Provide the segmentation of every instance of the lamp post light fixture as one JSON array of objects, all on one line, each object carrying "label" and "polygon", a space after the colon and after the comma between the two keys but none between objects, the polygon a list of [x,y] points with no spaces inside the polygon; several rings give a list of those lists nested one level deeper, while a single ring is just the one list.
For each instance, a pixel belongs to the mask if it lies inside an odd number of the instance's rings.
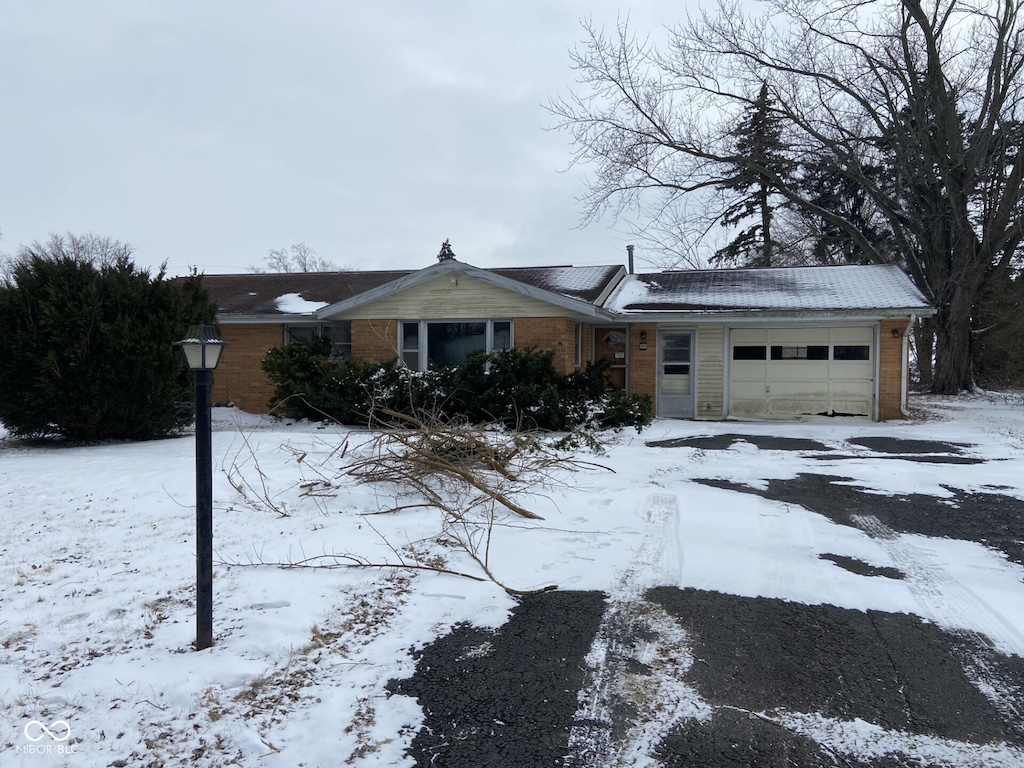
[{"label": "lamp post light fixture", "polygon": [[214,327],[207,325],[191,326],[186,338],[176,343],[182,350],[189,368],[193,371],[195,388],[196,480],[196,581],[197,585],[196,650],[202,650],[213,645],[212,613],[213,603],[212,553],[213,548],[212,501],[212,433],[210,392],[213,370],[217,367],[224,344]]}]

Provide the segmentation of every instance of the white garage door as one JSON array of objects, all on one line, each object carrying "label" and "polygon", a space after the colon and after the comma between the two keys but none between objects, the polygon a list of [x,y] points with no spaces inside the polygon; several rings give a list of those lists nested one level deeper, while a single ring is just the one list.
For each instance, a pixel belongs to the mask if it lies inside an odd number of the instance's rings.
[{"label": "white garage door", "polygon": [[874,360],[873,327],[824,328],[732,329],[730,333],[730,415],[741,417],[781,417],[816,414],[873,416],[874,390]]}]

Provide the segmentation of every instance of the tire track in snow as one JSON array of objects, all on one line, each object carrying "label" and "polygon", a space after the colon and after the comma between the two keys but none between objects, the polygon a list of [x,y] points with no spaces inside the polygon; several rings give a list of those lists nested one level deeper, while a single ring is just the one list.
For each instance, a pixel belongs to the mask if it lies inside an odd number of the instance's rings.
[{"label": "tire track in snow", "polygon": [[[973,592],[954,578],[927,552],[906,541],[904,537],[872,515],[851,515],[851,521],[878,542],[905,576],[906,585],[921,607],[924,617],[971,640],[978,651],[968,652],[966,670],[980,691],[1009,722],[1020,724],[1024,719],[1024,704],[1020,687],[1002,678],[985,659],[984,649],[993,649],[1003,654],[1024,657],[1024,637],[999,614]],[[1018,728],[1024,734],[1024,725]]]},{"label": "tire track in snow", "polygon": [[974,593],[950,575],[931,554],[906,541],[904,537],[872,515],[852,515],[850,520],[879,543],[906,577],[907,587],[918,601],[926,617],[947,628],[964,629],[985,645],[995,647],[1003,653],[1024,657],[1024,637],[1000,615],[994,611]]},{"label": "tire track in snow", "polygon": [[693,661],[685,633],[664,609],[642,599],[647,589],[658,584],[679,584],[682,564],[678,533],[678,505],[675,495],[650,495],[645,501],[643,513],[646,524],[642,542],[633,560],[608,599],[608,606],[586,660],[590,670],[590,683],[579,693],[579,705],[569,737],[569,752],[563,764],[577,768],[610,768],[623,765],[654,765],[653,750],[682,718],[708,719],[713,711],[682,680]]}]

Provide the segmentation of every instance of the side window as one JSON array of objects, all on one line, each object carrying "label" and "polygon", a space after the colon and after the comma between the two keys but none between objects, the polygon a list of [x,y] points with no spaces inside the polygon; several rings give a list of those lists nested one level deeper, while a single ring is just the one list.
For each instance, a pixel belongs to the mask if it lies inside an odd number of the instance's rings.
[{"label": "side window", "polygon": [[346,359],[350,358],[352,353],[351,330],[351,324],[347,322],[323,326],[321,334],[331,342],[331,350],[330,357],[337,359]]},{"label": "side window", "polygon": [[286,326],[286,343],[290,343],[306,341],[310,341],[318,335],[318,326],[312,325],[299,326],[297,325]]},{"label": "side window", "polygon": [[492,343],[491,352],[507,351],[511,350],[513,346],[512,337],[512,321],[492,321]]},{"label": "side window", "polygon": [[347,321],[332,324],[294,325],[286,326],[286,343],[309,341],[318,337],[323,337],[331,343],[330,357],[344,359],[351,357],[351,324]]},{"label": "side window", "polygon": [[420,360],[420,323],[416,321],[411,322],[402,322],[400,332],[400,345],[399,356],[402,362],[412,370],[419,370]]}]

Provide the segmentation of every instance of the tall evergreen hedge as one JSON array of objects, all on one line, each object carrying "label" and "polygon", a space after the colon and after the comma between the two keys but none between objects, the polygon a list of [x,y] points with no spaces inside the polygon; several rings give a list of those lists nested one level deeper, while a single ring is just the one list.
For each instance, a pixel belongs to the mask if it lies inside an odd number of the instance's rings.
[{"label": "tall evergreen hedge", "polygon": [[197,277],[169,281],[162,270],[153,278],[124,255],[101,265],[76,257],[35,253],[21,258],[0,286],[0,422],[16,436],[61,436],[77,442],[161,437],[190,420],[193,414],[175,407],[175,401],[190,399],[191,376],[173,342],[182,338],[189,325],[214,321],[216,309]]}]

